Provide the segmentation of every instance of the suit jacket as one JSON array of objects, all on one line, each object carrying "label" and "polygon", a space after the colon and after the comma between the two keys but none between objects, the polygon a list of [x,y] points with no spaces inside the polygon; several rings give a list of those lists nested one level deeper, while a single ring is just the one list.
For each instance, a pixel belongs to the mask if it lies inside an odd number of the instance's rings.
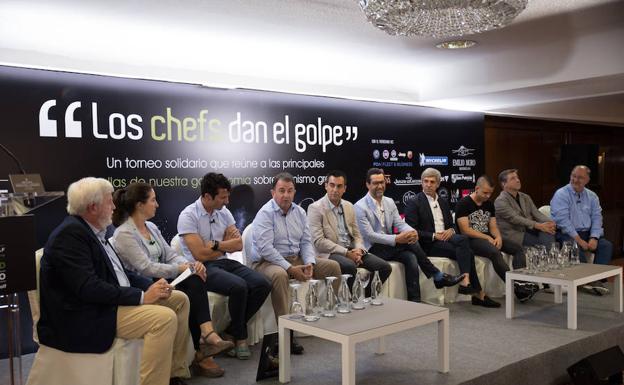
[{"label": "suit jacket", "polygon": [[158,227],[152,222],[146,221],[146,225],[153,238],[159,245],[162,252],[159,258],[153,260],[150,256],[149,249],[145,246],[142,236],[131,218],[128,218],[125,222],[116,229],[111,240],[115,250],[120,258],[129,269],[147,277],[160,278],[174,278],[178,276],[178,265],[188,262],[185,258],[177,254],[164,239]]},{"label": "suit jacket", "polygon": [[[308,206],[308,221],[311,233],[313,243],[317,251],[318,256],[325,258],[332,254],[346,255],[348,249],[338,244],[338,226],[337,219],[331,208],[329,199],[326,194],[323,198],[313,203]],[[358,227],[354,207],[349,201],[342,200],[341,203],[347,231],[352,238],[350,248],[359,248],[364,249],[364,243]]]},{"label": "suit jacket", "polygon": [[[425,250],[429,249],[433,242],[432,237],[435,232],[435,225],[432,210],[425,192],[420,192],[417,196],[406,204],[405,219],[408,224],[419,232],[419,241]],[[445,230],[454,227],[453,220],[448,201],[438,196],[438,200],[443,216]]]},{"label": "suit jacket", "polygon": [[543,214],[537,209],[530,196],[522,192],[518,192],[521,205],[520,207],[513,196],[506,191],[502,191],[494,202],[497,224],[503,239],[522,245],[525,233],[527,229],[532,229],[535,223],[542,223],[552,220]]},{"label": "suit jacket", "polygon": [[367,193],[364,197],[359,200],[355,205],[359,228],[364,240],[365,247],[368,251],[372,245],[377,243],[392,246],[396,245],[395,239],[396,237],[393,233],[394,228],[397,228],[399,232],[413,230],[400,216],[396,205],[392,199],[388,197],[382,197],[382,205],[385,224],[385,227],[381,225],[381,220],[377,213],[377,207],[372,197]]},{"label": "suit jacket", "polygon": [[130,306],[140,304],[142,292],[148,288],[152,281],[126,270],[131,287],[120,287],[112,265],[101,243],[86,222],[78,216],[68,216],[51,234],[45,246],[40,268],[40,305],[41,315],[37,327],[39,339],[42,344],[67,352],[84,353],[101,353],[110,349],[116,334],[116,321],[117,307],[121,305]]}]

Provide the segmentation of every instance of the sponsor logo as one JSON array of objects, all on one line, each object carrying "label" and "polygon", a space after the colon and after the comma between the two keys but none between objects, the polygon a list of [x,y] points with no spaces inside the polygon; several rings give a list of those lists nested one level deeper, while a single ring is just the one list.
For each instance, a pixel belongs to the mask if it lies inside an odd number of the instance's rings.
[{"label": "sponsor logo", "polygon": [[464,181],[473,182],[473,184],[476,180],[476,178],[474,174],[470,175],[460,174],[452,174],[451,176],[451,180],[453,184],[454,184],[459,181]]},{"label": "sponsor logo", "polygon": [[419,163],[421,167],[430,165],[437,166],[444,166],[448,165],[448,157],[444,156],[428,156],[423,153],[419,153]]},{"label": "sponsor logo", "polygon": [[462,145],[456,150],[452,150],[452,153],[457,155],[458,156],[465,157],[473,154],[475,150],[476,149],[471,149]]},{"label": "sponsor logo", "polygon": [[391,150],[390,155],[390,159],[388,160],[394,161],[398,161],[397,154],[396,150],[392,149],[394,150]]},{"label": "sponsor logo", "polygon": [[461,196],[462,198],[471,194],[472,192],[472,190],[470,189],[462,189],[461,192]]},{"label": "sponsor logo", "polygon": [[6,245],[4,244],[0,244],[0,289],[6,289],[7,285],[6,281],[7,279],[5,254],[4,253],[6,250]]},{"label": "sponsor logo", "polygon": [[452,166],[457,167],[461,170],[470,170],[471,168],[476,166],[476,160],[474,159],[452,159]]},{"label": "sponsor logo", "polygon": [[389,151],[387,150],[383,150],[383,151],[382,155],[384,159],[388,159],[389,157]]},{"label": "sponsor logo", "polygon": [[377,149],[376,148],[373,152],[373,155],[374,159],[379,159],[380,155],[380,151]]},{"label": "sponsor logo", "polygon": [[440,182],[448,182],[449,178],[448,174],[447,176],[441,176]]},{"label": "sponsor logo", "polygon": [[411,201],[415,199],[416,195],[416,193],[410,190],[403,194],[402,200],[404,205],[406,205]]},{"label": "sponsor logo", "polygon": [[410,151],[407,151],[407,157],[408,159],[412,159],[413,157],[413,153],[410,149]]},{"label": "sponsor logo", "polygon": [[412,186],[421,185],[421,180],[412,178],[411,173],[407,173],[404,179],[395,179],[394,184],[398,186]]},{"label": "sponsor logo", "polygon": [[391,174],[384,174],[385,180],[386,185],[391,184]]},{"label": "sponsor logo", "polygon": [[406,153],[404,152],[398,152],[398,157],[400,158],[404,158],[406,157]]},{"label": "sponsor logo", "polygon": [[448,200],[449,194],[449,193],[448,189],[442,187],[438,189],[438,193],[439,197],[443,199]]}]

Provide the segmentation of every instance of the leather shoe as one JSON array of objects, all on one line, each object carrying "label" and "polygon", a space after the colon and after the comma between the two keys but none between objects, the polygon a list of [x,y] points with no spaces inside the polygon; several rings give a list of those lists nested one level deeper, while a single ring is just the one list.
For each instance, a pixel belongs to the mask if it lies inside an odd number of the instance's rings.
[{"label": "leather shoe", "polygon": [[200,350],[203,357],[211,357],[225,351],[229,351],[235,347],[235,345],[232,341],[222,340],[215,344],[207,342],[205,338],[202,337],[200,344]]},{"label": "leather shoe", "polygon": [[475,296],[473,296],[471,300],[472,304],[473,305],[477,306],[481,306],[489,308],[498,308],[502,305],[501,304],[493,300],[487,296],[485,296],[483,300]]},{"label": "leather shoe", "polygon": [[477,294],[481,291],[470,285],[470,284],[466,286],[459,285],[458,288],[458,293],[461,294],[468,295]]},{"label": "leather shoe", "polygon": [[444,287],[448,287],[456,285],[461,282],[464,278],[464,274],[459,274],[461,275],[454,276],[444,273],[441,279],[437,280],[434,280],[434,284],[437,289],[440,289]]},{"label": "leather shoe", "polygon": [[187,385],[187,383],[179,377],[172,377],[171,379],[170,377],[169,385]]},{"label": "leather shoe", "polygon": [[[195,373],[205,377],[214,378],[223,376],[225,372],[223,368],[219,367],[217,363],[210,357],[198,360],[198,354],[196,354],[195,359],[192,364],[191,367]],[[183,382],[179,385],[185,385]]]}]

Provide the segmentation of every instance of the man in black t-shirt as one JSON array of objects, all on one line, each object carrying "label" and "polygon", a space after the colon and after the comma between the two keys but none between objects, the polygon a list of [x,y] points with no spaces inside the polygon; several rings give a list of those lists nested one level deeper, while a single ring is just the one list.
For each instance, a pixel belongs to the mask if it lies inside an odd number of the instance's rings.
[{"label": "man in black t-shirt", "polygon": [[[489,201],[495,186],[489,176],[485,175],[478,178],[474,192],[460,200],[456,206],[456,223],[461,233],[469,237],[470,246],[475,255],[481,256],[491,260],[496,273],[505,282],[505,274],[509,267],[504,260],[501,251],[514,255],[518,260],[523,261],[522,249],[504,242],[496,223],[495,210],[494,204]],[[529,300],[536,291],[535,286],[519,283],[515,288],[516,296],[522,301]]]}]

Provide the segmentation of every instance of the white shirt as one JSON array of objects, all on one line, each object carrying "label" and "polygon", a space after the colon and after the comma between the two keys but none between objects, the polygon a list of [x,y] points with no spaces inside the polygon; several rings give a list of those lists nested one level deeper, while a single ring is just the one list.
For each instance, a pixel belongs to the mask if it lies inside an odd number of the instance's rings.
[{"label": "white shirt", "polygon": [[440,205],[437,198],[438,198],[437,193],[435,198],[425,194],[429,202],[433,216],[434,221],[435,231],[437,233],[445,231],[444,219]]},{"label": "white shirt", "polygon": [[372,200],[375,202],[375,203],[377,211],[377,214],[380,219],[381,224],[382,228],[385,228],[385,212],[382,205],[382,202],[380,202],[375,199]]}]

